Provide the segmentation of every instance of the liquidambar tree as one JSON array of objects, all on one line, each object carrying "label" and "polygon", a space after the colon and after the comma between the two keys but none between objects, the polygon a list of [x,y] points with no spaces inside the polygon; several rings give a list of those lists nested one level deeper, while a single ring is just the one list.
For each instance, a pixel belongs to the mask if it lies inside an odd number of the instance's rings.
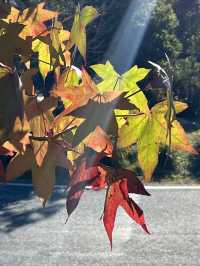
[{"label": "liquidambar tree", "polygon": [[[57,12],[45,9],[45,3],[21,11],[1,0],[0,12],[0,155],[9,157],[9,163],[5,166],[0,159],[0,175],[8,182],[21,175],[31,169],[34,188],[44,207],[46,202],[52,193],[56,177],[56,167],[62,167],[70,173],[70,181],[66,178],[66,186],[67,192],[66,205],[68,218],[76,208],[83,193],[85,186],[90,185],[96,188],[106,187],[107,190],[103,213],[103,222],[112,247],[112,235],[117,209],[120,205],[130,217],[149,234],[144,218],[143,212],[137,204],[129,197],[129,192],[149,196],[142,183],[131,171],[121,167],[118,158],[118,150],[136,144],[139,164],[144,174],[144,179],[150,181],[158,161],[159,147],[166,144],[169,148],[197,154],[196,150],[191,146],[182,126],[176,119],[176,114],[186,109],[187,105],[180,102],[173,101],[172,84],[173,80],[173,70],[168,59],[168,71],[164,70],[154,63],[150,63],[157,69],[159,79],[166,93],[166,100],[158,103],[149,110],[147,98],[137,84],[148,75],[150,70],[134,66],[122,75],[117,73],[110,62],[91,66],[87,66],[86,45],[86,26],[100,15],[96,9],[91,6],[85,6],[82,10],[78,5],[75,11],[73,24],[70,31],[64,28]],[[75,59],[77,52],[83,57],[83,65],[81,70],[75,67]],[[95,73],[101,81],[97,84],[88,73],[89,69]]]}]

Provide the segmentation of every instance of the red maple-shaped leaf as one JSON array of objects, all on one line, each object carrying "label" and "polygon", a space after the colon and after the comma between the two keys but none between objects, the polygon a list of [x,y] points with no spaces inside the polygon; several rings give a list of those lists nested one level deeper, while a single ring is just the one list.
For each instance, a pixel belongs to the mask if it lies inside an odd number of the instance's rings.
[{"label": "red maple-shaped leaf", "polygon": [[107,185],[106,181],[107,171],[101,167],[98,167],[98,170],[100,174],[99,177],[96,178],[92,184],[91,187],[93,190],[97,190],[104,189]]},{"label": "red maple-shaped leaf", "polygon": [[130,198],[128,193],[134,193],[146,195],[150,195],[145,189],[141,182],[128,170],[122,169],[116,174],[128,174],[128,178],[123,178],[113,183],[108,187],[107,192],[104,211],[103,220],[106,232],[107,232],[111,247],[112,250],[112,233],[114,228],[115,220],[116,215],[118,207],[121,206],[131,218],[143,228],[145,232],[149,234],[149,232],[145,223],[143,212],[137,204]]},{"label": "red maple-shaped leaf", "polygon": [[90,158],[90,163],[88,158],[84,156],[84,157],[79,158],[78,166],[72,176],[70,187],[71,187],[69,191],[67,196],[66,207],[68,215],[68,219],[77,206],[86,186],[91,185],[94,181],[99,175],[98,166],[97,168],[95,161],[97,159],[92,156]]}]

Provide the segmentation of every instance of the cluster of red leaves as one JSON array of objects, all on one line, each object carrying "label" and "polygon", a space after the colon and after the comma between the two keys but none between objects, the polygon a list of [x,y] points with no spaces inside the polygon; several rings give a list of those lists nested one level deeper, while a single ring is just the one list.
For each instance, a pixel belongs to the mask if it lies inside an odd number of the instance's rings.
[{"label": "cluster of red leaves", "polygon": [[88,147],[83,156],[78,160],[77,164],[77,168],[74,173],[73,173],[69,191],[68,191],[66,207],[67,207],[68,216],[70,216],[77,206],[86,186],[91,185],[99,189],[98,184],[104,187],[107,183],[107,189],[104,208],[103,217],[103,222],[110,241],[111,249],[112,247],[112,234],[114,227],[115,219],[118,207],[121,206],[130,217],[143,228],[146,233],[150,233],[149,232],[145,223],[143,212],[137,204],[129,197],[129,193],[133,193],[138,194],[149,196],[150,195],[145,189],[143,185],[139,179],[134,175],[132,171],[118,167],[113,165],[112,158],[104,151],[100,152],[96,152]]}]

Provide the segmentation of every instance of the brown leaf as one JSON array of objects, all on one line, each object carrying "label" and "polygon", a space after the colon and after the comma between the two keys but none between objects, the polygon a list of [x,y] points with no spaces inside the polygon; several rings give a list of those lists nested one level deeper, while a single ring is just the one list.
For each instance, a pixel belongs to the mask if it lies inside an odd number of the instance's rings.
[{"label": "brown leaf", "polygon": [[48,150],[41,166],[39,167],[36,163],[33,151],[30,147],[26,150],[24,154],[17,154],[10,162],[7,169],[6,174],[6,181],[10,181],[17,177],[21,176],[25,171],[32,170],[32,180],[36,193],[41,200],[44,205],[52,193],[55,181],[56,175],[55,171],[57,165],[66,169],[70,169],[71,165],[68,161],[65,154],[65,149],[62,144],[62,142],[54,141],[55,142],[50,142],[48,146]]},{"label": "brown leaf", "polygon": [[1,20],[0,23],[0,28],[2,28],[5,30],[5,34],[1,35],[0,38],[0,47],[3,47],[3,49],[0,49],[0,62],[1,62],[6,65],[11,66],[13,65],[13,56],[17,54],[23,56],[24,58],[28,58],[31,54],[32,50],[31,49],[31,40],[29,39],[24,40],[18,36],[23,29],[24,25],[17,23],[5,23],[7,22]]},{"label": "brown leaf", "polygon": [[22,93],[20,87],[20,81],[18,76],[16,72],[9,72],[8,74],[0,79],[0,88],[1,86],[0,93],[0,143],[4,143],[6,140],[13,139],[19,141],[26,135],[29,129],[25,116],[23,108]]},{"label": "brown leaf", "polygon": [[[52,112],[55,107],[56,107],[57,103],[57,99],[53,97],[48,97],[41,102],[37,103],[37,99],[33,99],[26,107],[26,111],[27,117],[29,121],[30,126],[30,130],[35,137],[44,137],[51,133],[51,126],[53,122],[54,118]],[[41,166],[48,149],[48,143],[46,140],[42,141],[31,139],[31,143],[33,147],[35,158],[38,165],[39,166]]]},{"label": "brown leaf", "polygon": [[75,117],[81,118],[85,118],[85,120],[78,128],[75,134],[73,142],[73,146],[77,145],[91,133],[91,132],[95,130],[97,126],[101,127],[107,135],[110,135],[116,137],[118,136],[118,126],[115,115],[114,109],[135,109],[135,106],[128,101],[128,100],[123,98],[125,94],[120,92],[112,92],[110,93],[106,93],[102,95],[97,94],[96,96],[89,100],[87,104],[75,110],[69,114]]},{"label": "brown leaf", "polygon": [[98,167],[99,175],[100,176],[96,178],[92,184],[92,189],[97,190],[104,189],[107,185],[106,179],[107,175],[107,170],[103,169],[102,167]]},{"label": "brown leaf", "polygon": [[35,91],[32,78],[37,72],[38,70],[35,68],[31,69],[30,69],[22,74],[21,78],[22,84],[22,88],[25,92],[25,94],[29,96],[33,96],[35,95]]}]

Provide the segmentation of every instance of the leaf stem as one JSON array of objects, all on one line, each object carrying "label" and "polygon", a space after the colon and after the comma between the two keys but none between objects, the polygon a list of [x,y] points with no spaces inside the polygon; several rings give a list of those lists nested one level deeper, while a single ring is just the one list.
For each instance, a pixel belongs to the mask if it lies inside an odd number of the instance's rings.
[{"label": "leaf stem", "polygon": [[124,98],[126,98],[127,99],[131,97],[140,92],[142,92],[142,90],[140,88],[139,90],[131,94]]},{"label": "leaf stem", "polygon": [[38,141],[46,141],[53,140],[57,138],[61,135],[70,131],[76,127],[77,126],[74,126],[70,128],[66,128],[68,129],[62,131],[58,133],[53,136],[41,136],[43,137],[35,136],[30,134],[29,137],[30,139]]},{"label": "leaf stem", "polygon": [[145,114],[143,113],[140,113],[136,114],[132,114],[118,115],[114,115],[117,117],[130,117],[128,116],[132,117],[134,117]]}]

